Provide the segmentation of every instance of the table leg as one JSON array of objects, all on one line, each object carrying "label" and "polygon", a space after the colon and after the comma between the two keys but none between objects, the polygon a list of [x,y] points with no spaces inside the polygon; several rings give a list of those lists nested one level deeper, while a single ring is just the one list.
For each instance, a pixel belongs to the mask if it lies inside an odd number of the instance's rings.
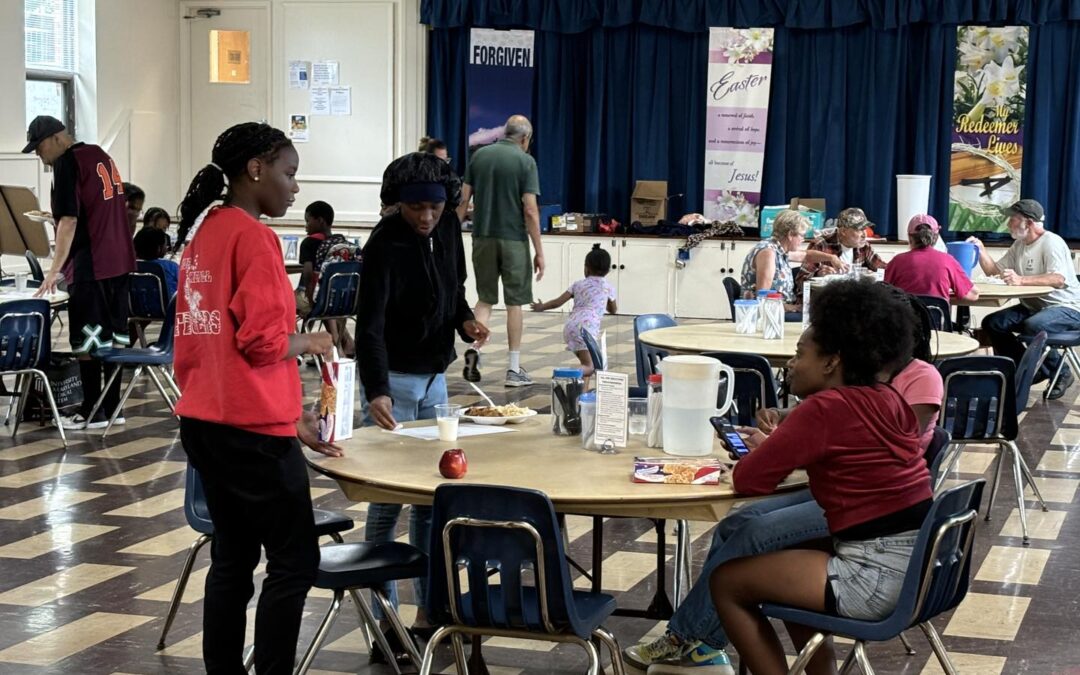
[{"label": "table leg", "polygon": [[481,651],[481,636],[473,636],[472,641],[472,647],[468,665],[470,675],[489,675],[489,671],[483,658]]},{"label": "table leg", "polygon": [[591,591],[599,594],[602,590],[603,537],[603,517],[599,516],[593,516],[592,541],[592,571],[591,569],[592,580]]},{"label": "table leg", "polygon": [[662,519],[655,521],[657,535],[657,563],[656,590],[649,606],[644,612],[644,616],[648,618],[665,619],[670,618],[674,611],[666,590],[666,521]]}]

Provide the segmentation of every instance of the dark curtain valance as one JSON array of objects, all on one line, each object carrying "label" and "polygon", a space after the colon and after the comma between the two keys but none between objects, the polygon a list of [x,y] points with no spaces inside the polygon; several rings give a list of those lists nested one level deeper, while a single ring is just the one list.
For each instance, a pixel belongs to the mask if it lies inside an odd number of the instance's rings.
[{"label": "dark curtain valance", "polygon": [[707,32],[710,26],[755,27],[781,26],[794,29],[820,29],[867,25],[875,29],[889,30],[915,23],[948,24],[987,24],[1032,25],[1065,20],[1080,20],[1080,0],[421,0],[421,22],[435,28],[485,27],[498,28],[524,28],[565,34],[578,33],[598,28],[619,28],[636,24],[684,32]]}]

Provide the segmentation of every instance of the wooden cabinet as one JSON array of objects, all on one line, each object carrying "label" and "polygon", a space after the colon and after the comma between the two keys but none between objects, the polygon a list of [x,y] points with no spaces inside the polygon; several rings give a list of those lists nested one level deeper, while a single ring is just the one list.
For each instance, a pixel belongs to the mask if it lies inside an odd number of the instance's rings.
[{"label": "wooden cabinet", "polygon": [[661,313],[672,314],[674,309],[674,264],[680,240],[650,239],[632,239],[624,238],[619,241],[618,252],[618,297],[619,313],[634,316],[647,313]]}]

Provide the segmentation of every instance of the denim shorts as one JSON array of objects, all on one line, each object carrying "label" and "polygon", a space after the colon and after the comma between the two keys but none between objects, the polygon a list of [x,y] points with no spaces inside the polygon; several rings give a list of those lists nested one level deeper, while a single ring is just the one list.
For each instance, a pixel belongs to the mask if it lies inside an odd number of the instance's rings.
[{"label": "denim shorts", "polygon": [[834,540],[835,555],[827,562],[828,587],[826,591],[826,606],[840,616],[868,621],[879,620],[889,615],[896,607],[917,537],[917,530],[883,537],[859,541]]}]

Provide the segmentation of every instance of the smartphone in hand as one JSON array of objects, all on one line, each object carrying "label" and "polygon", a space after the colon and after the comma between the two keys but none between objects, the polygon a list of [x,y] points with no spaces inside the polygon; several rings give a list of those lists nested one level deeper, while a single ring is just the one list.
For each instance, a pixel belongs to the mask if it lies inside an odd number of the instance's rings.
[{"label": "smartphone in hand", "polygon": [[730,424],[726,418],[717,416],[710,417],[710,422],[715,429],[722,443],[727,450],[738,459],[747,455],[750,451],[734,426]]}]

